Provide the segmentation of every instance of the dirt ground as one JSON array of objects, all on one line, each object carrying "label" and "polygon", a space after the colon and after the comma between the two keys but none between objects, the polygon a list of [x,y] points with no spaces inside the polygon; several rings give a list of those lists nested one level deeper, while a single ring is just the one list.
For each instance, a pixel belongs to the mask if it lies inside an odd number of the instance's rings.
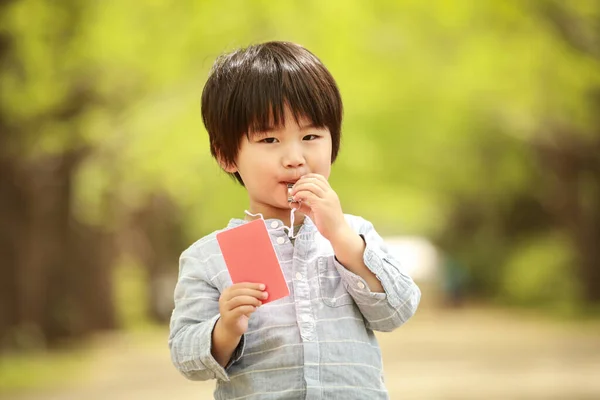
[{"label": "dirt ground", "polygon": [[[393,333],[379,334],[384,357],[386,381],[392,399],[600,399],[600,324],[561,324],[529,314],[470,307],[455,309],[443,309],[432,307],[422,307],[411,321]],[[48,391],[11,394],[0,399],[23,400],[117,400],[212,399],[214,382],[191,382],[179,375],[170,362],[165,331],[141,335],[124,334],[104,340],[97,350],[85,379],[77,381],[70,387]]]}]

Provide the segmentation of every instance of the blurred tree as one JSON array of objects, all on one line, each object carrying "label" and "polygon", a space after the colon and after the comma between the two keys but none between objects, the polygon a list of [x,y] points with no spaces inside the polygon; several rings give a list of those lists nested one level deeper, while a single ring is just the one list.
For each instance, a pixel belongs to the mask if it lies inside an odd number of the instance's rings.
[{"label": "blurred tree", "polygon": [[[495,65],[489,67],[498,83],[481,82],[494,97],[478,97],[479,104],[472,104],[470,120],[477,123],[471,128],[464,129],[470,143],[467,152],[459,153],[460,163],[474,170],[453,176],[444,171],[446,189],[450,194],[448,222],[441,231],[440,243],[451,252],[456,253],[470,266],[478,290],[488,294],[507,293],[501,285],[515,281],[504,277],[511,259],[517,259],[524,243],[557,230],[566,233],[574,258],[561,257],[565,279],[574,274],[582,289],[581,298],[587,302],[600,303],[600,209],[600,121],[598,117],[600,82],[600,3],[586,1],[569,3],[542,0],[531,2],[510,2],[494,3],[505,13],[481,14],[481,22],[502,42],[477,46],[478,38],[464,40],[475,44],[468,46],[476,55],[485,54]],[[528,273],[512,268],[510,274]],[[506,63],[504,54],[510,54],[511,62]],[[488,49],[502,54],[490,55]],[[498,76],[504,69],[511,73]],[[532,298],[537,296],[532,286]],[[572,262],[576,269],[568,268]]]},{"label": "blurred tree", "polygon": [[575,121],[557,121],[554,115],[548,115],[541,125],[542,133],[549,136],[554,140],[537,140],[533,144],[540,161],[550,175],[546,180],[547,193],[551,200],[549,204],[559,224],[570,236],[578,255],[576,261],[578,276],[584,290],[584,296],[587,301],[600,304],[600,231],[600,38],[600,5],[596,2],[583,2],[571,5],[557,1],[547,1],[540,4],[539,11],[545,20],[549,22],[556,36],[577,54],[577,56],[594,67],[594,81],[581,94],[591,116],[587,126],[580,127]]},{"label": "blurred tree", "polygon": [[180,210],[176,205],[167,195],[155,193],[149,196],[146,202],[138,209],[133,211],[129,217],[130,221],[128,232],[129,240],[123,240],[128,243],[127,252],[133,255],[145,269],[147,278],[148,296],[145,303],[147,307],[147,317],[152,321],[164,323],[169,321],[173,307],[173,293],[178,272],[174,266],[180,255],[186,246],[183,233],[183,220]]},{"label": "blurred tree", "polygon": [[0,3],[0,82],[0,204],[0,257],[2,261],[0,272],[1,290],[0,346],[42,346],[65,338],[78,337],[95,330],[115,327],[110,281],[114,252],[112,236],[104,227],[85,224],[74,218],[73,183],[76,171],[93,149],[85,142],[81,130],[81,119],[89,109],[97,105],[102,98],[93,90],[93,82],[86,72],[69,63],[78,32],[84,20],[85,5],[75,0],[52,4],[40,1],[9,1]]}]

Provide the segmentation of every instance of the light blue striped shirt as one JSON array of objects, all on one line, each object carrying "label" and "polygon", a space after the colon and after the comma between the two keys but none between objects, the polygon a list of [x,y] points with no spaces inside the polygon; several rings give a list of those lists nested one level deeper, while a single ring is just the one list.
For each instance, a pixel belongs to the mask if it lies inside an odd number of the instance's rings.
[{"label": "light blue striped shirt", "polygon": [[[216,239],[217,231],[197,241],[181,254],[179,277],[175,292],[175,308],[172,315],[169,342],[173,363],[182,374],[193,380],[217,379],[215,400],[262,399],[389,399],[384,383],[381,352],[373,331],[391,331],[406,322],[415,312],[420,299],[420,291],[411,278],[403,272],[398,263],[387,251],[385,244],[369,222],[360,217],[345,215],[346,219],[354,230],[365,239],[364,262],[382,283],[385,293],[371,292],[363,279],[349,271],[336,260],[330,242],[321,236],[312,221],[307,217],[292,245],[280,220],[268,219],[266,224],[290,291],[290,296],[262,305],[251,315],[248,328],[226,368],[222,368],[211,355],[211,337],[214,326],[219,317],[218,302],[221,292],[232,283]],[[246,223],[240,219],[231,219],[227,229]]]}]

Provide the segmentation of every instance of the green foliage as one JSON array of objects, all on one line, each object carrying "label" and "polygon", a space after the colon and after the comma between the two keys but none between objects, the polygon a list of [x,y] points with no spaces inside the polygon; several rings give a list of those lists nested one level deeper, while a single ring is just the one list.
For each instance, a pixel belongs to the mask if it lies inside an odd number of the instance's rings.
[{"label": "green foliage", "polygon": [[[502,228],[505,211],[514,205],[514,199],[527,194],[541,202],[546,194],[539,186],[539,172],[531,154],[532,143],[556,143],[557,126],[569,132],[570,141],[584,143],[597,135],[597,108],[590,95],[600,87],[599,56],[592,51],[600,9],[593,0],[576,2],[499,0],[481,2],[403,1],[354,2],[313,0],[301,2],[233,1],[177,2],[158,0],[143,3],[133,1],[87,2],[65,1],[59,5],[39,0],[11,1],[0,17],[2,31],[9,33],[16,50],[14,63],[0,69],[0,105],[9,125],[19,132],[18,149],[29,156],[78,146],[93,149],[79,169],[73,194],[79,219],[94,223],[118,224],[120,213],[135,209],[149,192],[167,191],[189,216],[185,228],[189,242],[224,225],[232,216],[242,216],[246,203],[244,191],[219,170],[209,153],[207,136],[200,118],[200,92],[214,58],[223,51],[266,40],[291,40],[305,45],[324,61],[338,81],[345,103],[343,146],[331,179],[347,212],[365,215],[386,234],[420,234],[438,237],[458,236],[448,251],[465,254],[464,260],[482,286],[493,289],[504,272],[487,273],[485,261],[515,244]],[[482,227],[466,232],[449,225],[455,211],[465,202],[474,205]],[[71,118],[56,117],[77,102],[83,92],[86,107]],[[574,32],[570,36],[556,28],[547,15],[559,15]],[[107,193],[115,194],[125,211],[112,212],[104,199]],[[593,192],[593,178],[585,183],[582,192]]]},{"label": "green foliage", "polygon": [[543,306],[564,312],[571,312],[579,306],[580,298],[578,285],[574,277],[574,270],[575,256],[568,242],[564,236],[556,233],[550,233],[524,243],[513,249],[506,266],[501,286],[501,295],[511,302],[516,304],[528,306]]},{"label": "green foliage", "polygon": [[148,306],[148,293],[147,276],[146,272],[141,265],[136,264],[133,260],[124,259],[116,266],[114,276],[115,300],[117,312],[118,323],[120,327],[129,330],[149,327]]}]

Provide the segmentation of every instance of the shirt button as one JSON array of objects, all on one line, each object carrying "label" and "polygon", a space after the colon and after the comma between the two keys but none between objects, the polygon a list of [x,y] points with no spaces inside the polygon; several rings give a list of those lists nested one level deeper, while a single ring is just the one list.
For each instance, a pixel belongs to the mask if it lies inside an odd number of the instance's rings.
[{"label": "shirt button", "polygon": [[278,223],[277,221],[273,221],[272,223],[271,221],[271,228],[276,228],[278,227]]},{"label": "shirt button", "polygon": [[296,275],[295,275],[297,280],[301,280],[302,278],[302,274],[298,272],[297,271]]},{"label": "shirt button", "polygon": [[364,283],[360,282],[358,282],[357,285],[359,289],[365,289],[365,287]]},{"label": "shirt button", "polygon": [[307,315],[303,315],[301,318],[304,322],[310,322],[311,318]]},{"label": "shirt button", "polygon": [[285,240],[283,237],[278,237],[276,241],[277,241],[277,243],[281,245],[282,244],[286,241]]}]

